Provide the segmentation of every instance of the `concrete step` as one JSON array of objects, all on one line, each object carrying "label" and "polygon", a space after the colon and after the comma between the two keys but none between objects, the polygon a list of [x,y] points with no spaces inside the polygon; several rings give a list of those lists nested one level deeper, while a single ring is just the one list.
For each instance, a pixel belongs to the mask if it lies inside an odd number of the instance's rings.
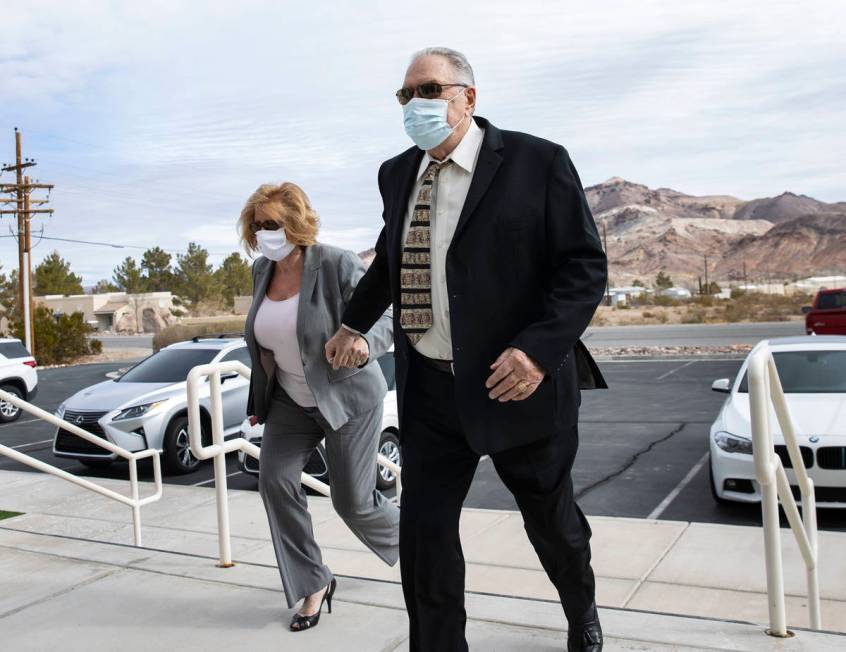
[{"label": "concrete step", "polygon": [[[250,649],[261,650],[323,650],[390,651],[407,649],[407,620],[399,583],[340,575],[333,614],[325,614],[318,628],[305,636],[286,631],[292,612],[285,607],[276,568],[268,564],[240,563],[229,569],[218,568],[213,557],[152,549],[61,534],[35,533],[0,525],[0,613],[4,648],[22,651],[52,649],[92,652],[176,649],[191,651]],[[793,638],[777,639],[766,636],[762,625],[603,607],[600,614],[610,650],[811,650],[823,652],[846,649],[846,635],[798,630]],[[467,592],[468,640],[472,649],[514,651],[563,649],[567,629],[559,604],[553,601]]]}]

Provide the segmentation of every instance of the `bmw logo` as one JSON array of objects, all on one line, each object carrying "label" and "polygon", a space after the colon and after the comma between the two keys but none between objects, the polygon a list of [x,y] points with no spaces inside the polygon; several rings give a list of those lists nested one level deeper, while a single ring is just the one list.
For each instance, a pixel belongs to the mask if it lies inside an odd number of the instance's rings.
[{"label": "bmw logo", "polygon": [[814,435],[809,437],[809,442],[811,443],[815,443],[819,442],[820,439],[819,436]]}]

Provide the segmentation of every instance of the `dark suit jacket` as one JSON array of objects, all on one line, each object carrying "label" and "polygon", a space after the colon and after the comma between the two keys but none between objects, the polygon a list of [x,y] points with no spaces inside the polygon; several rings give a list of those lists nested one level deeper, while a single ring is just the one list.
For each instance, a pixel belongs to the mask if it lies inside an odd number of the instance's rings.
[{"label": "dark suit jacket", "polygon": [[[494,453],[548,437],[577,422],[581,388],[605,388],[605,381],[580,339],[603,296],[607,274],[607,261],[576,170],[563,146],[523,133],[499,130],[483,118],[474,118],[485,133],[471,185],[445,260],[457,402],[468,443],[477,453]],[[366,333],[389,305],[400,306],[401,237],[409,199],[423,152],[415,146],[380,166],[378,181],[384,205],[384,226],[376,244],[374,261],[358,285],[344,313],[343,323]],[[543,367],[548,375],[529,399],[501,403],[490,399],[485,384],[492,364],[508,345],[523,350]],[[399,323],[400,309],[394,309],[396,371],[401,434],[404,403],[415,399],[405,394],[410,344]]]}]

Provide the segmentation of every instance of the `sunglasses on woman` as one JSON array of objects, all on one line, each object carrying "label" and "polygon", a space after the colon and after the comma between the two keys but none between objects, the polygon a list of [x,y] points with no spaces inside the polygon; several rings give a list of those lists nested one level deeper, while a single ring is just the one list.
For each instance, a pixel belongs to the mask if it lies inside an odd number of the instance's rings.
[{"label": "sunglasses on woman", "polygon": [[264,230],[273,231],[277,230],[283,226],[280,223],[272,220],[265,221],[253,222],[249,224],[250,231],[254,234],[260,230]]},{"label": "sunglasses on woman", "polygon": [[424,99],[436,99],[440,97],[445,88],[460,86],[466,88],[470,85],[461,83],[442,84],[435,82],[427,82],[415,87],[407,87],[399,89],[395,94],[401,106],[406,104],[416,95]]}]

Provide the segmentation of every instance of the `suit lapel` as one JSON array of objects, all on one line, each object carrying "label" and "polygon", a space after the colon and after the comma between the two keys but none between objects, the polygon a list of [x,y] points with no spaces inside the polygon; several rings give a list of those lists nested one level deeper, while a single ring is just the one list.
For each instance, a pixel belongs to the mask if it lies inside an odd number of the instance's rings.
[{"label": "suit lapel", "polygon": [[399,190],[394,199],[391,217],[391,224],[392,230],[389,245],[399,260],[404,242],[401,241],[410,196],[415,184],[419,167],[424,154],[422,150],[415,148],[407,153],[398,170],[399,182]]},{"label": "suit lapel", "polygon": [[297,338],[301,351],[303,346],[303,334],[311,318],[309,313],[312,307],[311,298],[315,288],[319,268],[321,263],[322,253],[321,245],[317,243],[305,248],[304,255],[304,266],[301,280],[298,304],[297,323]]},{"label": "suit lapel", "polygon": [[452,243],[456,242],[469,221],[473,216],[478,206],[491,184],[502,161],[502,157],[499,152],[502,148],[502,141],[500,131],[483,118],[475,118],[478,124],[485,129],[485,133],[471,182],[453,237]]},{"label": "suit lapel", "polygon": [[257,272],[256,279],[256,286],[253,291],[253,300],[246,320],[245,329],[245,333],[253,333],[255,318],[259,308],[265,296],[272,275],[273,267],[273,262],[268,259],[259,259],[265,262],[256,262],[262,266]]}]

